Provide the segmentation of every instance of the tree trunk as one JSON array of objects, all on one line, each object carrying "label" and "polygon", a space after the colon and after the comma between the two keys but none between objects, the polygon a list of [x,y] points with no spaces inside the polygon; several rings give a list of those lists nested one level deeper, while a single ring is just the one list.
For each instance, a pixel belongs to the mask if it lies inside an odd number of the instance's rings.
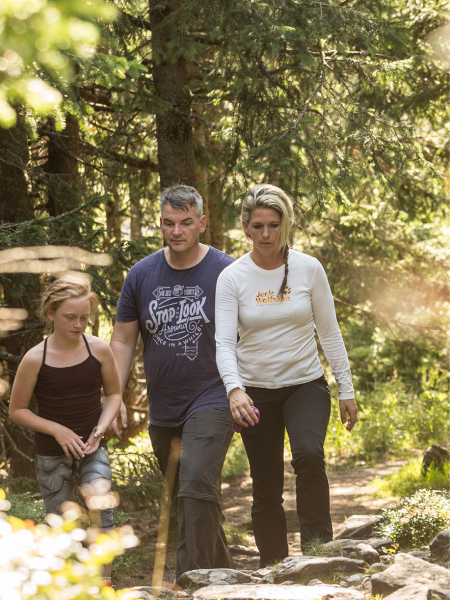
[{"label": "tree trunk", "polygon": [[33,218],[33,200],[27,196],[28,186],[25,175],[25,171],[28,161],[28,145],[27,132],[20,119],[17,125],[7,130],[0,127],[0,180],[2,200],[0,204],[0,222],[19,223]]},{"label": "tree trunk", "polygon": [[49,138],[48,145],[48,158],[43,168],[46,174],[46,181],[48,198],[47,205],[47,210],[50,216],[56,216],[74,209],[80,204],[79,189],[78,157],[79,149],[79,123],[75,117],[69,114],[66,118],[66,125],[63,131],[59,133],[55,129],[53,118],[49,120],[46,132]]},{"label": "tree trunk", "polygon": [[167,0],[163,3],[158,0],[149,0],[150,18],[152,30],[152,44],[155,63],[153,69],[153,79],[157,95],[163,100],[172,104],[173,108],[156,116],[159,172],[161,190],[176,184],[196,185],[194,151],[191,118],[191,102],[187,64],[185,58],[179,58],[176,62],[172,62],[168,56],[168,43],[179,35],[179,29],[178,24],[181,17],[175,14],[182,6],[183,0]]},{"label": "tree trunk", "polygon": [[[34,215],[33,200],[27,195],[28,185],[25,173],[29,158],[27,132],[20,119],[16,126],[8,130],[0,128],[0,188],[2,192],[2,200],[0,204],[0,222],[18,223],[32,219]],[[4,277],[4,301],[7,306],[27,309],[29,316],[22,329],[2,339],[1,344],[9,354],[20,356],[42,340],[42,329],[34,327],[35,313],[39,296],[39,282],[37,276],[19,274]],[[28,460],[18,452],[13,450],[11,445],[6,442],[11,460],[10,464],[11,474],[14,478],[28,478],[35,480],[34,462]],[[34,453],[30,432],[26,432],[11,423],[6,415],[2,415],[5,427],[19,451],[32,458]],[[9,362],[7,372],[10,385],[12,385],[17,365]],[[34,398],[29,409],[34,410]]]}]

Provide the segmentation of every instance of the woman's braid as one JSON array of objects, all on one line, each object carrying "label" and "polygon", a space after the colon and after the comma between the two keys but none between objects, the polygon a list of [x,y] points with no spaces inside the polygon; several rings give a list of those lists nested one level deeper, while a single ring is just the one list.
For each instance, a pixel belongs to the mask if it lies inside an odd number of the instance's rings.
[{"label": "woman's braid", "polygon": [[287,286],[287,281],[289,269],[288,264],[289,249],[289,245],[287,244],[286,244],[283,252],[284,256],[285,272],[282,284],[279,291],[278,296],[279,297],[283,300],[283,296]]}]

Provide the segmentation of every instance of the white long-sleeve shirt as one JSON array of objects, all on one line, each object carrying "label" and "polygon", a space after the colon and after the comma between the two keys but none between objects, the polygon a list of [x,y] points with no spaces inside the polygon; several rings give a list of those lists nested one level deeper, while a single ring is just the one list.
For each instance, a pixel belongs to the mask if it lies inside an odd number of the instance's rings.
[{"label": "white long-sleeve shirt", "polygon": [[291,249],[288,258],[289,273],[283,302],[277,296],[284,276],[285,266],[270,271],[257,267],[248,253],[226,268],[219,277],[216,290],[216,324],[217,362],[219,371],[228,393],[236,387],[252,386],[273,389],[309,382],[323,375],[314,334],[314,324],[325,354],[337,382],[341,401],[354,398],[350,367],[345,347],[336,317],[333,298],[324,269],[317,259]]}]

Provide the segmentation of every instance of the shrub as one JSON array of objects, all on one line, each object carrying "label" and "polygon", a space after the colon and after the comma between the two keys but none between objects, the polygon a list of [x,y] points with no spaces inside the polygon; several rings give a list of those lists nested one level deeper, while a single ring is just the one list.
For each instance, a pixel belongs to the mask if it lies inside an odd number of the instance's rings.
[{"label": "shrub", "polygon": [[163,488],[163,477],[159,469],[156,458],[153,452],[147,436],[143,433],[130,440],[130,445],[124,448],[109,446],[109,453],[112,475],[112,481],[113,489],[118,492],[122,501],[131,501],[136,508],[148,508],[151,513],[156,513]]},{"label": "shrub", "polygon": [[[358,405],[358,422],[350,435],[340,422],[338,401],[333,401],[330,423],[325,444],[327,461],[339,461],[351,458],[373,461],[379,458],[408,456],[411,450],[420,447],[425,447],[435,442],[445,444],[448,427],[449,412],[447,392],[428,389],[418,393],[400,381],[381,383],[373,390],[355,392]],[[337,398],[337,389],[332,377],[330,377],[333,398]]]},{"label": "shrub", "polygon": [[403,549],[410,548],[419,548],[423,545],[427,544],[442,530],[450,528],[450,497],[448,493],[443,491],[437,491],[422,489],[411,496],[403,499],[397,504],[383,510],[383,521],[374,531],[374,536],[389,538]]},{"label": "shrub", "polygon": [[235,434],[232,439],[229,449],[227,453],[222,472],[222,480],[225,481],[249,471],[249,463],[241,435]]},{"label": "shrub", "polygon": [[[114,600],[121,597],[126,598],[128,592],[116,592],[110,588],[103,588],[100,576],[103,565],[109,563],[128,548],[137,545],[138,540],[129,527],[101,534],[98,528],[90,528],[86,531],[80,527],[77,520],[81,513],[79,507],[73,503],[67,503],[67,509],[62,517],[50,514],[47,518],[48,524],[35,525],[31,520],[22,520],[0,511],[0,600],[80,600],[93,599]],[[10,502],[6,500],[4,492],[0,489],[0,510],[9,510]]]},{"label": "shrub", "polygon": [[449,464],[444,464],[442,469],[431,464],[425,476],[422,473],[422,459],[414,459],[404,466],[398,471],[382,478],[376,478],[372,481],[371,486],[377,496],[395,496],[404,497],[409,496],[421,489],[450,489],[450,473]]}]

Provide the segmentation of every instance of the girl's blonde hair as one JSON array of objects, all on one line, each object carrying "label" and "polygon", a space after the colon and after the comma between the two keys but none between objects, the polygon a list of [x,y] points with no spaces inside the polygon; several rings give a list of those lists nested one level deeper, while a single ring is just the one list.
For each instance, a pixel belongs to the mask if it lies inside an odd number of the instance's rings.
[{"label": "girl's blonde hair", "polygon": [[41,300],[38,314],[45,324],[45,333],[53,333],[53,323],[47,316],[49,311],[56,311],[62,303],[66,300],[74,298],[84,298],[90,301],[91,317],[95,314],[98,304],[98,297],[90,288],[89,282],[83,279],[79,279],[74,277],[63,277],[56,280],[47,287],[41,296]]},{"label": "girl's blonde hair", "polygon": [[291,228],[295,219],[293,205],[291,200],[285,192],[276,186],[269,184],[257,184],[247,192],[243,202],[241,215],[242,221],[248,225],[250,221],[252,211],[257,208],[270,208],[275,210],[280,214],[281,218],[277,250],[283,252],[285,267],[285,273],[283,281],[279,291],[278,296],[283,300],[283,295],[287,286],[289,245],[288,244]]}]

